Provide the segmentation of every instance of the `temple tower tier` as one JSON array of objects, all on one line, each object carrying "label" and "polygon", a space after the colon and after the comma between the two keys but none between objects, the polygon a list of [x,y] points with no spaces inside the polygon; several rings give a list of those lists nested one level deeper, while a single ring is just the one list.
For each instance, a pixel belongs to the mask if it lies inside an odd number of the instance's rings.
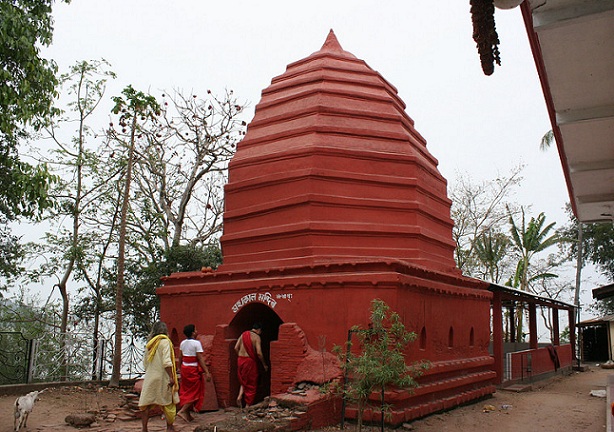
[{"label": "temple tower tier", "polygon": [[363,61],[343,50],[331,30],[321,50],[288,66],[285,73],[273,79],[271,85],[264,91],[246,135],[230,164],[228,184],[225,189],[224,233],[221,239],[225,270],[340,262],[359,259],[386,258],[404,260],[414,264],[456,273],[450,213],[451,203],[447,196],[445,180],[437,170],[437,160],[427,151],[426,142],[417,131],[394,87]]}]

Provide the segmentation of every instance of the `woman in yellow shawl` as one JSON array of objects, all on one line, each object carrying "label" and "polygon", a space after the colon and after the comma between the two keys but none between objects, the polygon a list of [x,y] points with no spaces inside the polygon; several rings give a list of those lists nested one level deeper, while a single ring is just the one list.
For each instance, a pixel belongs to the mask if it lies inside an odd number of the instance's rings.
[{"label": "woman in yellow shawl", "polygon": [[153,325],[147,345],[144,360],[145,376],[139,400],[139,407],[142,412],[142,432],[148,432],[149,410],[156,405],[162,407],[167,423],[166,431],[175,431],[173,425],[176,415],[176,405],[179,401],[175,360],[173,344],[167,335],[168,331],[165,323],[158,321]]}]

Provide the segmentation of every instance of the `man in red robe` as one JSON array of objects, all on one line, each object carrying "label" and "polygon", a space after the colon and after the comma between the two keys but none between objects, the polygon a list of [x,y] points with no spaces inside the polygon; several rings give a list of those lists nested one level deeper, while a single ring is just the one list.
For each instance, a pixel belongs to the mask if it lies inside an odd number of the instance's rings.
[{"label": "man in red robe", "polygon": [[255,323],[251,330],[243,332],[235,345],[235,350],[238,356],[238,377],[240,385],[240,390],[237,399],[238,406],[242,408],[243,398],[244,398],[246,407],[252,405],[256,396],[258,376],[258,358],[262,363],[266,372],[269,369],[264,360],[261,347],[261,338],[262,328],[259,323]]}]

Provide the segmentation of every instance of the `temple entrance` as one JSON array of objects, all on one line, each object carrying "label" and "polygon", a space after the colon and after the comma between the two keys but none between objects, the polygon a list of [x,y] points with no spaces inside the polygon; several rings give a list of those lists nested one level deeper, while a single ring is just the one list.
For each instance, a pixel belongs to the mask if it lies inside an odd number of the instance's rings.
[{"label": "temple entrance", "polygon": [[[262,349],[265,360],[270,367],[270,342],[278,339],[279,326],[284,323],[274,311],[264,304],[258,303],[252,303],[243,307],[237,314],[229,324],[228,333],[229,337],[232,338],[230,370],[230,391],[232,396],[231,400],[235,401],[240,387],[237,375],[237,357],[234,351],[234,344],[243,331],[250,330],[253,324],[257,322],[261,323],[262,327]],[[255,402],[261,402],[265,397],[270,395],[271,371],[265,372],[261,364],[259,364],[259,377],[258,390]]]}]

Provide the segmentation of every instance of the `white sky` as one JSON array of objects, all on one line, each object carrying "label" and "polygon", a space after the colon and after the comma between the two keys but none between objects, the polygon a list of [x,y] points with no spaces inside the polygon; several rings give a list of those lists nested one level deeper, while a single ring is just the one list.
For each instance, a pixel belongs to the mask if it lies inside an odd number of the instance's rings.
[{"label": "white sky", "polygon": [[563,207],[568,197],[556,149],[544,153],[539,150],[539,140],[550,127],[544,101],[519,8],[495,11],[503,64],[489,78],[483,74],[472,34],[469,0],[443,0],[433,6],[432,0],[388,1],[346,0],[297,2],[285,1],[119,0],[75,0],[70,4],[55,5],[55,30],[53,47],[45,51],[64,70],[77,61],[105,58],[119,76],[107,94],[116,96],[127,85],[156,94],[176,88],[203,95],[207,89],[219,93],[232,88],[237,97],[250,103],[249,120],[264,88],[291,63],[320,49],[330,29],[334,30],[343,48],[369,64],[397,88],[417,129],[427,140],[430,151],[440,162],[440,171],[451,182],[458,171],[468,172],[477,179],[492,179],[522,162],[526,164],[522,193],[518,198],[519,203],[533,206],[532,213],[545,212],[549,220],[556,220],[559,225],[566,222]]},{"label": "white sky", "polygon": [[452,183],[458,172],[469,172],[476,181],[494,179],[498,174],[505,175],[520,162],[526,164],[522,186],[515,199],[519,204],[532,205],[531,216],[542,212],[559,226],[566,223],[563,206],[569,200],[556,148],[543,152],[539,150],[540,138],[551,128],[519,7],[512,10],[495,10],[502,63],[489,78],[483,74],[472,34],[469,0],[388,0],[384,2],[371,0],[298,1],[110,0],[74,0],[69,4],[56,4],[54,8],[55,25],[54,44],[43,55],[53,58],[63,72],[77,61],[105,58],[119,77],[108,90],[107,96],[118,95],[127,84],[155,95],[174,88],[204,96],[207,89],[220,94],[226,89],[233,89],[237,98],[251,104],[246,121],[250,121],[262,90],[291,63],[319,50],[331,27],[345,50],[364,60],[397,88],[417,129],[426,139],[429,150],[439,161],[440,172]]}]

